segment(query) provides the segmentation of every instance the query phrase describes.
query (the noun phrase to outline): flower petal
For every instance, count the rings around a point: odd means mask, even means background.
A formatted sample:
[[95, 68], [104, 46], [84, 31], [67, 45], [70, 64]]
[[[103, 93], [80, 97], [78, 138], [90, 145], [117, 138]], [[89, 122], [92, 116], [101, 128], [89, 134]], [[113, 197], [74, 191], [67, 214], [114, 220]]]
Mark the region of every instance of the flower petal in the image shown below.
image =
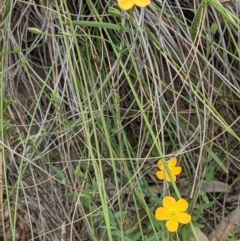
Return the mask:
[[171, 180], [168, 174], [165, 172], [165, 179], [169, 182], [171, 182]]
[[159, 180], [165, 180], [163, 179], [165, 178], [164, 171], [158, 171], [157, 170], [156, 175]]
[[155, 218], [160, 221], [168, 220], [170, 217], [170, 212], [166, 209], [162, 208], [164, 207], [159, 207], [158, 209], [157, 207], [155, 214]]
[[168, 165], [169, 169], [170, 169], [176, 166], [177, 162], [177, 161], [176, 157], [171, 158], [168, 162]]
[[137, 5], [139, 7], [145, 7], [150, 4], [150, 0], [136, 0], [134, 1], [135, 5]]
[[191, 215], [190, 215], [187, 213], [183, 212], [178, 214], [178, 219], [179, 223], [184, 224], [186, 224], [190, 222], [191, 220]]
[[167, 221], [166, 224], [167, 229], [171, 232], [176, 232], [179, 226], [179, 224], [176, 219], [171, 219]]
[[176, 204], [176, 207], [179, 212], [183, 212], [187, 210], [188, 206], [188, 202], [184, 199], [182, 198], [178, 200]]
[[174, 167], [171, 169], [171, 173], [175, 175], [179, 175], [182, 171], [182, 167]]
[[160, 170], [164, 170], [164, 167], [162, 159], [159, 159], [157, 165], [158, 166]]
[[134, 0], [118, 0], [118, 5], [121, 9], [126, 10], [131, 9], [134, 5]]
[[[171, 180], [168, 174], [166, 172], [166, 180], [169, 182], [171, 182]], [[171, 174], [173, 181], [176, 182], [176, 176]]]
[[163, 207], [168, 210], [172, 210], [176, 205], [176, 200], [174, 198], [170, 196], [167, 196], [163, 198]]

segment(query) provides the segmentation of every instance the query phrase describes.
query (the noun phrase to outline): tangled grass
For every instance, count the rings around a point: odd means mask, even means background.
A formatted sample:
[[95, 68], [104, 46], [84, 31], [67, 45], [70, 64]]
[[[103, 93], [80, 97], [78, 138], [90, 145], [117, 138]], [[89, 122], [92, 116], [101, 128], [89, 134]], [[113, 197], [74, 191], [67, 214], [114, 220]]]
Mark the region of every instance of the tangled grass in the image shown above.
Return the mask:
[[[194, 227], [199, 227], [207, 237], [239, 204], [240, 121], [240, 76], [239, 20], [240, 4], [238, 0], [222, 4], [216, 0], [200, 1], [153, 1], [149, 7], [142, 9], [136, 8], [128, 12], [120, 12], [114, 0], [78, 1], [20, 1], [4, 0], [1, 6], [1, 57], [0, 61], [1, 95], [0, 115], [1, 149], [1, 221], [2, 231], [0, 235], [1, 240], [149, 240], [189, 240], [193, 233], [189, 227], [182, 228], [177, 234], [168, 235], [163, 224], [154, 219], [153, 213], [163, 197], [171, 191], [178, 193], [189, 201]], [[161, 184], [156, 178], [156, 161], [160, 158], [167, 158], [177, 156], [184, 171], [175, 185]], [[240, 232], [234, 229], [231, 235], [238, 236]]]

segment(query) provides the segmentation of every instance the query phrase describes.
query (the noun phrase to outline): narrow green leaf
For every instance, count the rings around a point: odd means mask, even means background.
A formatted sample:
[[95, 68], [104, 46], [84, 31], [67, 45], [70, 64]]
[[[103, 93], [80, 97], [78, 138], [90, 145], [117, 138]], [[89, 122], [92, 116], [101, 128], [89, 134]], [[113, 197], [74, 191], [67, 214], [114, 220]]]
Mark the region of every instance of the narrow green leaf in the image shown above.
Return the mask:
[[5, 4], [4, 12], [3, 16], [3, 20], [6, 18], [9, 13], [11, 9], [12, 4], [12, 0], [8, 0]]
[[239, 18], [238, 16], [233, 14], [228, 10], [227, 10], [222, 3], [218, 0], [208, 0], [208, 4], [212, 7], [225, 19], [230, 22], [238, 29], [239, 29]]
[[207, 5], [207, 1], [205, 0], [203, 0], [199, 6], [194, 17], [193, 22], [192, 20], [190, 31], [193, 42], [195, 41], [199, 27], [202, 21], [204, 14], [206, 10]]
[[69, 33], [62, 31], [61, 30], [60, 35], [62, 35], [68, 37], [72, 37], [73, 35]]
[[228, 173], [228, 169], [227, 168], [224, 164], [219, 158], [210, 148], [206, 147], [208, 152], [211, 156], [216, 162], [221, 169], [226, 173]]
[[119, 26], [118, 24], [114, 24], [105, 22], [89, 21], [72, 21], [73, 26], [90, 27], [98, 27], [103, 28], [114, 29], [119, 30]]

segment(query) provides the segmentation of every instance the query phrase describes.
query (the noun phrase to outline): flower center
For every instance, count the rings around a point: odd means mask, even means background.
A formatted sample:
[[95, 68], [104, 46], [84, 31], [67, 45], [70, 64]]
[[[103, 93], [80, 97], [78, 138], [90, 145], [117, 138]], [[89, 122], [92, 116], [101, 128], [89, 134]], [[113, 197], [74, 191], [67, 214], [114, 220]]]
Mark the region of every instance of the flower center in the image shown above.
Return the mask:
[[174, 215], [175, 217], [177, 213], [176, 210], [172, 210], [171, 213], [172, 218]]

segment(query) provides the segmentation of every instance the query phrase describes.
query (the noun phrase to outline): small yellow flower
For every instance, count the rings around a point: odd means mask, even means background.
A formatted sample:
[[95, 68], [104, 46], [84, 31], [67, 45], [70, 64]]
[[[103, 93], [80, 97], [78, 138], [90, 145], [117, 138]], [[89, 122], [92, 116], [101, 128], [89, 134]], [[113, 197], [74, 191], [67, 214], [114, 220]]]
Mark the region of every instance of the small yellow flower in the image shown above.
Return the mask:
[[177, 201], [172, 197], [171, 196], [167, 196], [163, 198], [163, 207], [158, 207], [155, 213], [155, 218], [159, 221], [167, 221], [166, 224], [167, 229], [171, 232], [175, 232], [178, 230], [179, 224], [179, 223], [184, 224], [188, 224], [191, 220], [191, 215], [185, 212], [187, 210], [188, 206], [188, 202], [184, 199], [182, 198]]
[[145, 7], [150, 4], [150, 0], [118, 0], [118, 5], [121, 9], [125, 10], [129, 10], [130, 9], [135, 5], [139, 7]]
[[[176, 181], [176, 176], [180, 174], [182, 172], [182, 168], [181, 167], [177, 167], [177, 160], [174, 156], [174, 158], [171, 158], [167, 163], [168, 168], [171, 174], [173, 180]], [[162, 159], [160, 159], [157, 164], [160, 170], [156, 172], [156, 175], [158, 179], [162, 180], [166, 179], [169, 182], [171, 182], [171, 180], [168, 174], [166, 169], [165, 168]]]

